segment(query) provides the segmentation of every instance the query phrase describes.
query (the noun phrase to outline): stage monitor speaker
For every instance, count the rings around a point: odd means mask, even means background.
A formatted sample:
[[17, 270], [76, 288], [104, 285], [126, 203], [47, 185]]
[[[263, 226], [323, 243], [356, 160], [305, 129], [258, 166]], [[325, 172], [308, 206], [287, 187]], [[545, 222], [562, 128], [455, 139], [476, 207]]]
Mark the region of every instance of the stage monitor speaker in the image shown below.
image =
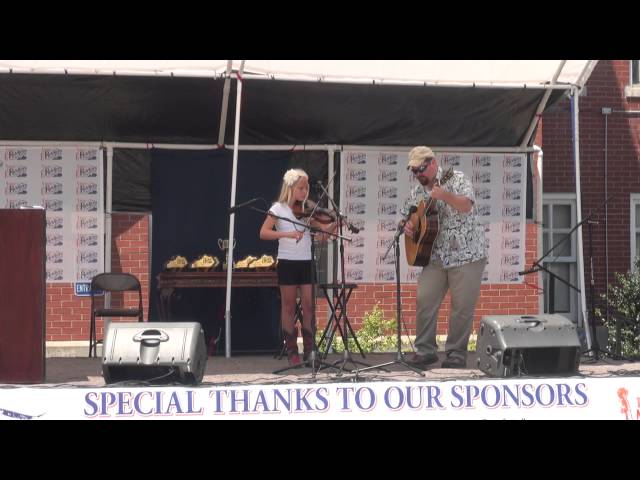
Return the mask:
[[487, 316], [482, 318], [477, 341], [477, 365], [480, 370], [491, 376], [506, 377], [533, 375], [568, 375], [577, 374], [580, 358], [580, 343], [575, 325], [565, 317], [555, 314], [543, 315], [509, 315]]
[[207, 361], [207, 351], [205, 345], [204, 332], [199, 322], [111, 322], [106, 329], [103, 352], [103, 376], [107, 384], [125, 381], [142, 381], [152, 384], [180, 383], [187, 384], [196, 384], [202, 381]]

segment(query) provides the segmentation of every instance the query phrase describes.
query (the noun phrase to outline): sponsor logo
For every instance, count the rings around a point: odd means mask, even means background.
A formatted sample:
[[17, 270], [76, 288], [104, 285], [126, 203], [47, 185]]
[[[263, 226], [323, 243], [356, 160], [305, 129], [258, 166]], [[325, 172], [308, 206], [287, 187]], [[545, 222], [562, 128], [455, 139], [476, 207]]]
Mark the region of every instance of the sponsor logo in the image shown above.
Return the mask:
[[366, 196], [366, 186], [364, 185], [348, 185], [346, 188], [346, 194], [347, 198], [361, 198]]
[[63, 252], [61, 251], [47, 251], [46, 256], [46, 262], [49, 263], [63, 263]]
[[77, 199], [76, 204], [76, 211], [83, 212], [93, 211], [97, 211], [98, 209], [98, 204], [97, 200], [89, 200]]
[[392, 245], [394, 240], [393, 237], [379, 237], [377, 243], [377, 247], [380, 248], [384, 248], [384, 249], [388, 248]]
[[505, 172], [503, 175], [503, 184], [518, 184], [522, 183], [522, 174], [519, 172]]
[[49, 246], [62, 246], [63, 244], [63, 235], [60, 233], [47, 233], [46, 236], [46, 245]]
[[348, 202], [347, 205], [347, 215], [361, 214], [365, 214], [366, 212], [366, 204], [362, 202]]
[[87, 281], [92, 279], [92, 278], [98, 274], [98, 269], [92, 268], [80, 268], [80, 269], [77, 273], [77, 280], [83, 281]]
[[98, 188], [98, 187], [97, 183], [79, 182], [78, 181], [76, 188], [76, 192], [77, 194], [81, 194], [92, 195], [97, 194]]
[[25, 200], [21, 200], [7, 199], [5, 203], [6, 208], [13, 209], [28, 205], [28, 202]]
[[97, 263], [98, 261], [98, 252], [96, 251], [79, 251], [77, 254], [77, 263], [83, 264], [92, 263]]
[[392, 220], [379, 220], [378, 222], [378, 226], [377, 228], [378, 232], [392, 232], [396, 230], [397, 226], [396, 222]]
[[395, 272], [392, 270], [376, 270], [375, 279], [377, 281], [391, 281], [395, 280]]
[[348, 245], [352, 248], [359, 248], [364, 246], [364, 237], [360, 236], [355, 236], [351, 237], [351, 241]]
[[366, 164], [367, 157], [367, 153], [357, 152], [349, 152], [346, 157], [346, 163], [349, 164]]
[[364, 219], [360, 219], [356, 218], [357, 219], [350, 219], [351, 224], [355, 227], [359, 229], [361, 231], [363, 231], [365, 226], [365, 222]]
[[63, 159], [63, 153], [62, 149], [58, 148], [43, 148], [41, 155], [41, 160], [46, 161], [59, 161]]
[[81, 230], [86, 229], [97, 229], [98, 227], [98, 222], [96, 217], [78, 217], [76, 223], [77, 229]]
[[11, 165], [7, 165], [5, 171], [5, 177], [9, 177], [13, 178], [20, 177], [26, 177], [27, 175], [27, 166], [22, 165], [20, 166]]
[[76, 160], [87, 161], [96, 161], [97, 159], [97, 150], [93, 149], [78, 149], [76, 152]]
[[522, 166], [522, 157], [518, 156], [509, 155], [505, 155], [505, 157], [503, 161], [503, 167], [506, 168], [518, 168]]
[[58, 195], [63, 193], [63, 184], [60, 182], [43, 182], [41, 190], [42, 195]]
[[475, 171], [473, 174], [473, 182], [482, 184], [483, 183], [491, 183], [491, 172], [487, 171]]
[[41, 169], [41, 177], [43, 178], [62, 177], [63, 173], [62, 165], [43, 165]]
[[25, 149], [7, 149], [5, 152], [5, 160], [8, 161], [22, 161], [27, 159], [27, 150]]
[[385, 252], [381, 253], [378, 253], [376, 260], [376, 264], [379, 265], [385, 265], [394, 264], [395, 262], [394, 256], [389, 254], [385, 256]]
[[98, 238], [96, 234], [78, 234], [77, 239], [77, 246], [81, 247], [82, 246], [97, 246], [98, 244]]
[[378, 215], [391, 215], [396, 216], [397, 214], [398, 208], [397, 204], [393, 203], [379, 203], [378, 208]]
[[503, 254], [501, 260], [501, 265], [506, 266], [516, 266], [520, 264], [520, 255], [518, 254]]
[[78, 165], [76, 169], [76, 176], [77, 178], [84, 177], [96, 177], [97, 175], [97, 166], [93, 166], [91, 165], [87, 166], [83, 165]]
[[502, 270], [500, 276], [500, 280], [503, 282], [516, 282], [518, 281], [520, 277], [517, 270]]
[[363, 270], [359, 269], [346, 269], [345, 272], [346, 279], [352, 281], [358, 281], [363, 279]]
[[386, 199], [390, 199], [397, 198], [397, 187], [393, 186], [381, 186], [378, 190], [378, 199], [384, 198]]
[[520, 222], [516, 221], [502, 221], [502, 232], [505, 233], [517, 233], [521, 231]]
[[521, 208], [520, 205], [504, 205], [502, 211], [502, 216], [505, 217], [515, 217], [520, 216], [521, 212]]
[[353, 169], [349, 168], [351, 169], [347, 169], [347, 180], [352, 181], [366, 181], [366, 172], [368, 172], [364, 169]]
[[460, 155], [442, 155], [440, 163], [442, 164], [443, 168], [448, 168], [460, 165], [461, 161]]
[[50, 269], [46, 269], [46, 281], [56, 281], [63, 280], [63, 269], [61, 268], [54, 268]]
[[47, 211], [62, 211], [63, 209], [63, 201], [59, 199], [44, 199], [43, 201], [43, 205]]
[[49, 229], [59, 229], [63, 228], [63, 217], [59, 217], [47, 216], [46, 221], [46, 228]]
[[350, 252], [346, 255], [346, 263], [351, 264], [364, 264], [364, 253]]
[[378, 176], [378, 181], [383, 182], [397, 182], [397, 178], [398, 174], [397, 170], [385, 170], [383, 169], [379, 171]]
[[481, 167], [490, 167], [491, 165], [491, 156], [489, 155], [475, 155], [472, 159], [472, 164], [474, 168]]
[[477, 214], [480, 216], [490, 216], [491, 214], [491, 205], [489, 204], [479, 204], [477, 207]]
[[505, 250], [515, 250], [520, 248], [520, 238], [518, 237], [504, 237], [502, 240], [502, 249]]
[[27, 194], [27, 184], [24, 182], [7, 182], [5, 186], [5, 195], [22, 195]]
[[396, 154], [390, 154], [380, 153], [379, 157], [378, 158], [378, 163], [380, 166], [384, 166], [397, 165], [398, 163], [398, 155]]
[[487, 200], [491, 199], [491, 189], [487, 187], [476, 187], [478, 188], [474, 188], [474, 192], [477, 199], [483, 200]]

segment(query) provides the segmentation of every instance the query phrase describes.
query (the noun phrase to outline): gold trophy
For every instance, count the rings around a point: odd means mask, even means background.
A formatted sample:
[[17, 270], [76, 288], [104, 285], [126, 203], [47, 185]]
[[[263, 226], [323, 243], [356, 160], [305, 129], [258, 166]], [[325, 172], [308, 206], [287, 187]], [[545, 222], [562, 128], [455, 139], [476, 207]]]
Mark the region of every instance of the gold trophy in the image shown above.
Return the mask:
[[[224, 260], [222, 268], [226, 271], [228, 262], [229, 239], [218, 239], [218, 245], [224, 255]], [[236, 240], [234, 237], [233, 244], [233, 248], [237, 247], [236, 246]]]

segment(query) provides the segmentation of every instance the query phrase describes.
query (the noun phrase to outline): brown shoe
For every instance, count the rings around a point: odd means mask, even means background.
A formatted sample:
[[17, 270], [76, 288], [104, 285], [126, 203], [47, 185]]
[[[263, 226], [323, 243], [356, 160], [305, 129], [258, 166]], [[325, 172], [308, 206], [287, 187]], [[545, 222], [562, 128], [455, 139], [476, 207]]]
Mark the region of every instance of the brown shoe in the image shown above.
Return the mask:
[[466, 360], [463, 359], [458, 357], [448, 357], [447, 359], [443, 361], [441, 366], [442, 368], [465, 369], [466, 367]]
[[417, 368], [424, 369], [431, 364], [435, 363], [439, 360], [437, 354], [433, 353], [423, 355], [416, 352], [407, 362], [408, 364]]

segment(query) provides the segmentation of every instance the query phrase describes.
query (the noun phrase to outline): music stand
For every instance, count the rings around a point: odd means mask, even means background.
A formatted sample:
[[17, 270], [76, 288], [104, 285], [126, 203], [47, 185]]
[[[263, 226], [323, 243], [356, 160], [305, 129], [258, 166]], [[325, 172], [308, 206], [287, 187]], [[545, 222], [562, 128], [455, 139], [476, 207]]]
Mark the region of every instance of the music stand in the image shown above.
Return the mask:
[[[323, 191], [322, 196], [326, 196], [332, 205], [334, 214], [338, 222], [339, 234], [339, 256], [341, 268], [341, 282], [333, 285], [322, 285], [323, 292], [329, 304], [332, 313], [328, 324], [319, 342], [320, 346], [326, 338], [326, 349], [323, 354], [325, 359], [330, 349], [336, 330], [340, 333], [344, 348], [341, 360], [335, 361], [333, 365], [340, 364], [340, 372], [344, 371], [347, 363], [353, 364], [354, 369], [350, 372], [358, 374], [358, 365], [370, 366], [370, 365], [353, 359], [349, 345], [349, 336], [352, 337], [362, 357], [366, 358], [347, 316], [347, 303], [355, 285], [347, 285], [345, 276], [344, 257], [343, 227], [345, 223], [353, 233], [358, 233], [358, 229], [346, 222], [346, 219], [321, 182], [317, 182]], [[332, 290], [333, 300], [329, 299], [328, 290]], [[343, 326], [339, 325], [342, 319]]]
[[425, 376], [424, 372], [406, 362], [402, 351], [401, 328], [401, 303], [400, 280], [400, 254], [399, 239], [403, 229], [403, 224], [398, 226], [398, 227], [392, 243], [383, 257], [386, 258], [392, 245], [393, 246], [395, 253], [396, 296], [397, 338], [397, 344], [396, 357], [393, 361], [361, 369], [360, 372], [372, 369], [383, 369], [382, 367], [399, 364], [402, 365], [423, 377]]

